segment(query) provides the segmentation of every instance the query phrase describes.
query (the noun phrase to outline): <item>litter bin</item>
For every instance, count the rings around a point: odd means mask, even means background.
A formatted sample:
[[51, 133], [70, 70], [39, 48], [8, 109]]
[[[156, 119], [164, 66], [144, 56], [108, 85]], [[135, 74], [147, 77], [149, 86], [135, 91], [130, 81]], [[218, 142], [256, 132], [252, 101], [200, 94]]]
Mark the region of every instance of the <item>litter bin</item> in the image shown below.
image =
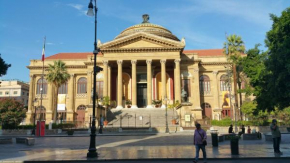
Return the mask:
[[231, 137], [230, 141], [231, 153], [233, 155], [239, 155], [239, 136], [234, 135], [232, 136]]
[[213, 147], [218, 147], [218, 135], [217, 130], [211, 130], [212, 144]]

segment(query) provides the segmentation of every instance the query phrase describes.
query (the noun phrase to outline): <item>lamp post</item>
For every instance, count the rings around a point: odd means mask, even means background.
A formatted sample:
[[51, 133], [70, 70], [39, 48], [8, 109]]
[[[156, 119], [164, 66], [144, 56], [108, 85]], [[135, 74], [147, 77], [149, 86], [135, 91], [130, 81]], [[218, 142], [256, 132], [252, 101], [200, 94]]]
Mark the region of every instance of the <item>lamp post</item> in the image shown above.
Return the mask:
[[88, 150], [87, 157], [93, 158], [91, 157], [97, 157], [98, 155], [96, 147], [96, 124], [95, 117], [96, 99], [96, 79], [97, 69], [96, 62], [98, 51], [96, 40], [97, 36], [97, 4], [96, 0], [94, 0], [95, 4], [94, 6], [92, 0], [90, 0], [88, 7], [87, 15], [90, 16], [95, 16], [95, 27], [94, 46], [94, 52], [93, 50], [94, 58], [94, 64], [93, 77], [94, 75], [93, 82], [93, 116], [91, 129], [90, 140], [90, 145]]
[[166, 126], [165, 133], [169, 133], [168, 123], [167, 116], [168, 115], [167, 112], [167, 104], [169, 100], [169, 98], [168, 100], [166, 96], [163, 100], [164, 100], [165, 104], [165, 109], [166, 113], [165, 111], [166, 122]]

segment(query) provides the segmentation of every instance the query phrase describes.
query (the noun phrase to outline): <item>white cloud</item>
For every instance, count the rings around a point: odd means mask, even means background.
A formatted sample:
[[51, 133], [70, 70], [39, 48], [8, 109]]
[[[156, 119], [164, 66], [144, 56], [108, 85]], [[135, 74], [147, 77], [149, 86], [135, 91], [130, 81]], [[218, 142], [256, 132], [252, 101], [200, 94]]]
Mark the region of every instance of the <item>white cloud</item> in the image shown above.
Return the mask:
[[80, 15], [86, 15], [87, 11], [83, 9], [85, 7], [83, 5], [79, 4], [66, 4], [71, 7], [72, 7], [77, 10], [82, 14]]
[[56, 45], [54, 43], [48, 42], [45, 44], [50, 45]]
[[80, 4], [68, 4], [68, 6], [70, 6], [80, 11], [82, 10], [84, 6]]

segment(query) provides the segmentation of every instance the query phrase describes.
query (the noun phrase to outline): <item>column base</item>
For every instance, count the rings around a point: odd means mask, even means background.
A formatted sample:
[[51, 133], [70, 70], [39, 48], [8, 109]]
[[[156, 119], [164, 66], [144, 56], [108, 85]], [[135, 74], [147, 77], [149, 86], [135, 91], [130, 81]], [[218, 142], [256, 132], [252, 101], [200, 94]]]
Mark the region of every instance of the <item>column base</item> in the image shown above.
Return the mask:
[[123, 109], [123, 106], [120, 105], [115, 108], [117, 109]]
[[138, 108], [137, 105], [132, 105], [131, 108], [133, 109], [137, 109]]
[[146, 109], [147, 108], [155, 108], [151, 105], [147, 105]]
[[72, 111], [68, 111], [67, 114], [67, 121], [69, 122], [73, 122], [74, 118], [73, 116], [73, 112]]
[[47, 111], [46, 114], [46, 124], [49, 124], [47, 123], [52, 122], [52, 119], [53, 115], [51, 111]]
[[163, 103], [161, 107], [163, 109], [165, 109], [166, 107]]

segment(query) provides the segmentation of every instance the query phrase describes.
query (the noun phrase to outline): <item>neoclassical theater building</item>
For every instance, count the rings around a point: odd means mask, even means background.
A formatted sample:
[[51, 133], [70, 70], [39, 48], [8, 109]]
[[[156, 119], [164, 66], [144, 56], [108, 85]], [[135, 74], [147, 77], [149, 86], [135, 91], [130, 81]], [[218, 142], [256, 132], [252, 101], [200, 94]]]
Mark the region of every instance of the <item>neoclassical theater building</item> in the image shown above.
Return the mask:
[[[145, 15], [142, 23], [129, 27], [122, 32], [111, 41], [103, 43], [99, 40], [98, 45], [100, 51], [97, 56], [97, 65], [104, 69], [97, 74], [97, 92], [99, 97], [109, 96], [111, 100], [111, 106], [119, 110], [126, 109], [125, 100], [132, 100], [132, 105], [130, 109], [137, 110], [141, 108], [150, 110], [155, 109], [154, 100], [164, 100], [160, 108], [165, 108], [164, 98], [168, 99], [168, 104], [178, 100], [181, 104], [181, 108], [177, 111], [179, 115], [181, 123], [185, 120], [185, 115], [190, 115], [190, 118], [196, 120], [206, 118], [219, 120], [232, 114], [229, 104], [229, 100], [227, 94], [229, 89], [226, 85], [226, 71], [225, 67], [228, 63], [222, 49], [189, 50], [185, 50], [186, 42], [184, 38], [180, 39], [169, 30], [159, 25], [153, 24], [148, 21], [149, 17]], [[64, 95], [65, 109], [58, 113], [62, 115], [64, 120], [71, 121], [89, 121], [89, 118], [92, 113], [92, 98], [91, 98], [93, 83], [93, 53], [87, 53], [59, 53], [45, 58], [45, 68], [54, 61], [61, 60], [66, 64], [68, 72], [71, 76], [67, 83], [63, 85], [59, 88], [59, 94]], [[53, 96], [51, 84], [44, 80], [42, 107], [40, 107], [40, 101], [42, 65], [42, 60], [31, 60], [30, 65], [26, 67], [30, 70], [30, 77], [29, 104], [26, 121], [28, 123], [32, 123], [34, 110], [43, 114], [43, 118], [47, 123], [51, 122], [54, 109], [52, 103]]]

